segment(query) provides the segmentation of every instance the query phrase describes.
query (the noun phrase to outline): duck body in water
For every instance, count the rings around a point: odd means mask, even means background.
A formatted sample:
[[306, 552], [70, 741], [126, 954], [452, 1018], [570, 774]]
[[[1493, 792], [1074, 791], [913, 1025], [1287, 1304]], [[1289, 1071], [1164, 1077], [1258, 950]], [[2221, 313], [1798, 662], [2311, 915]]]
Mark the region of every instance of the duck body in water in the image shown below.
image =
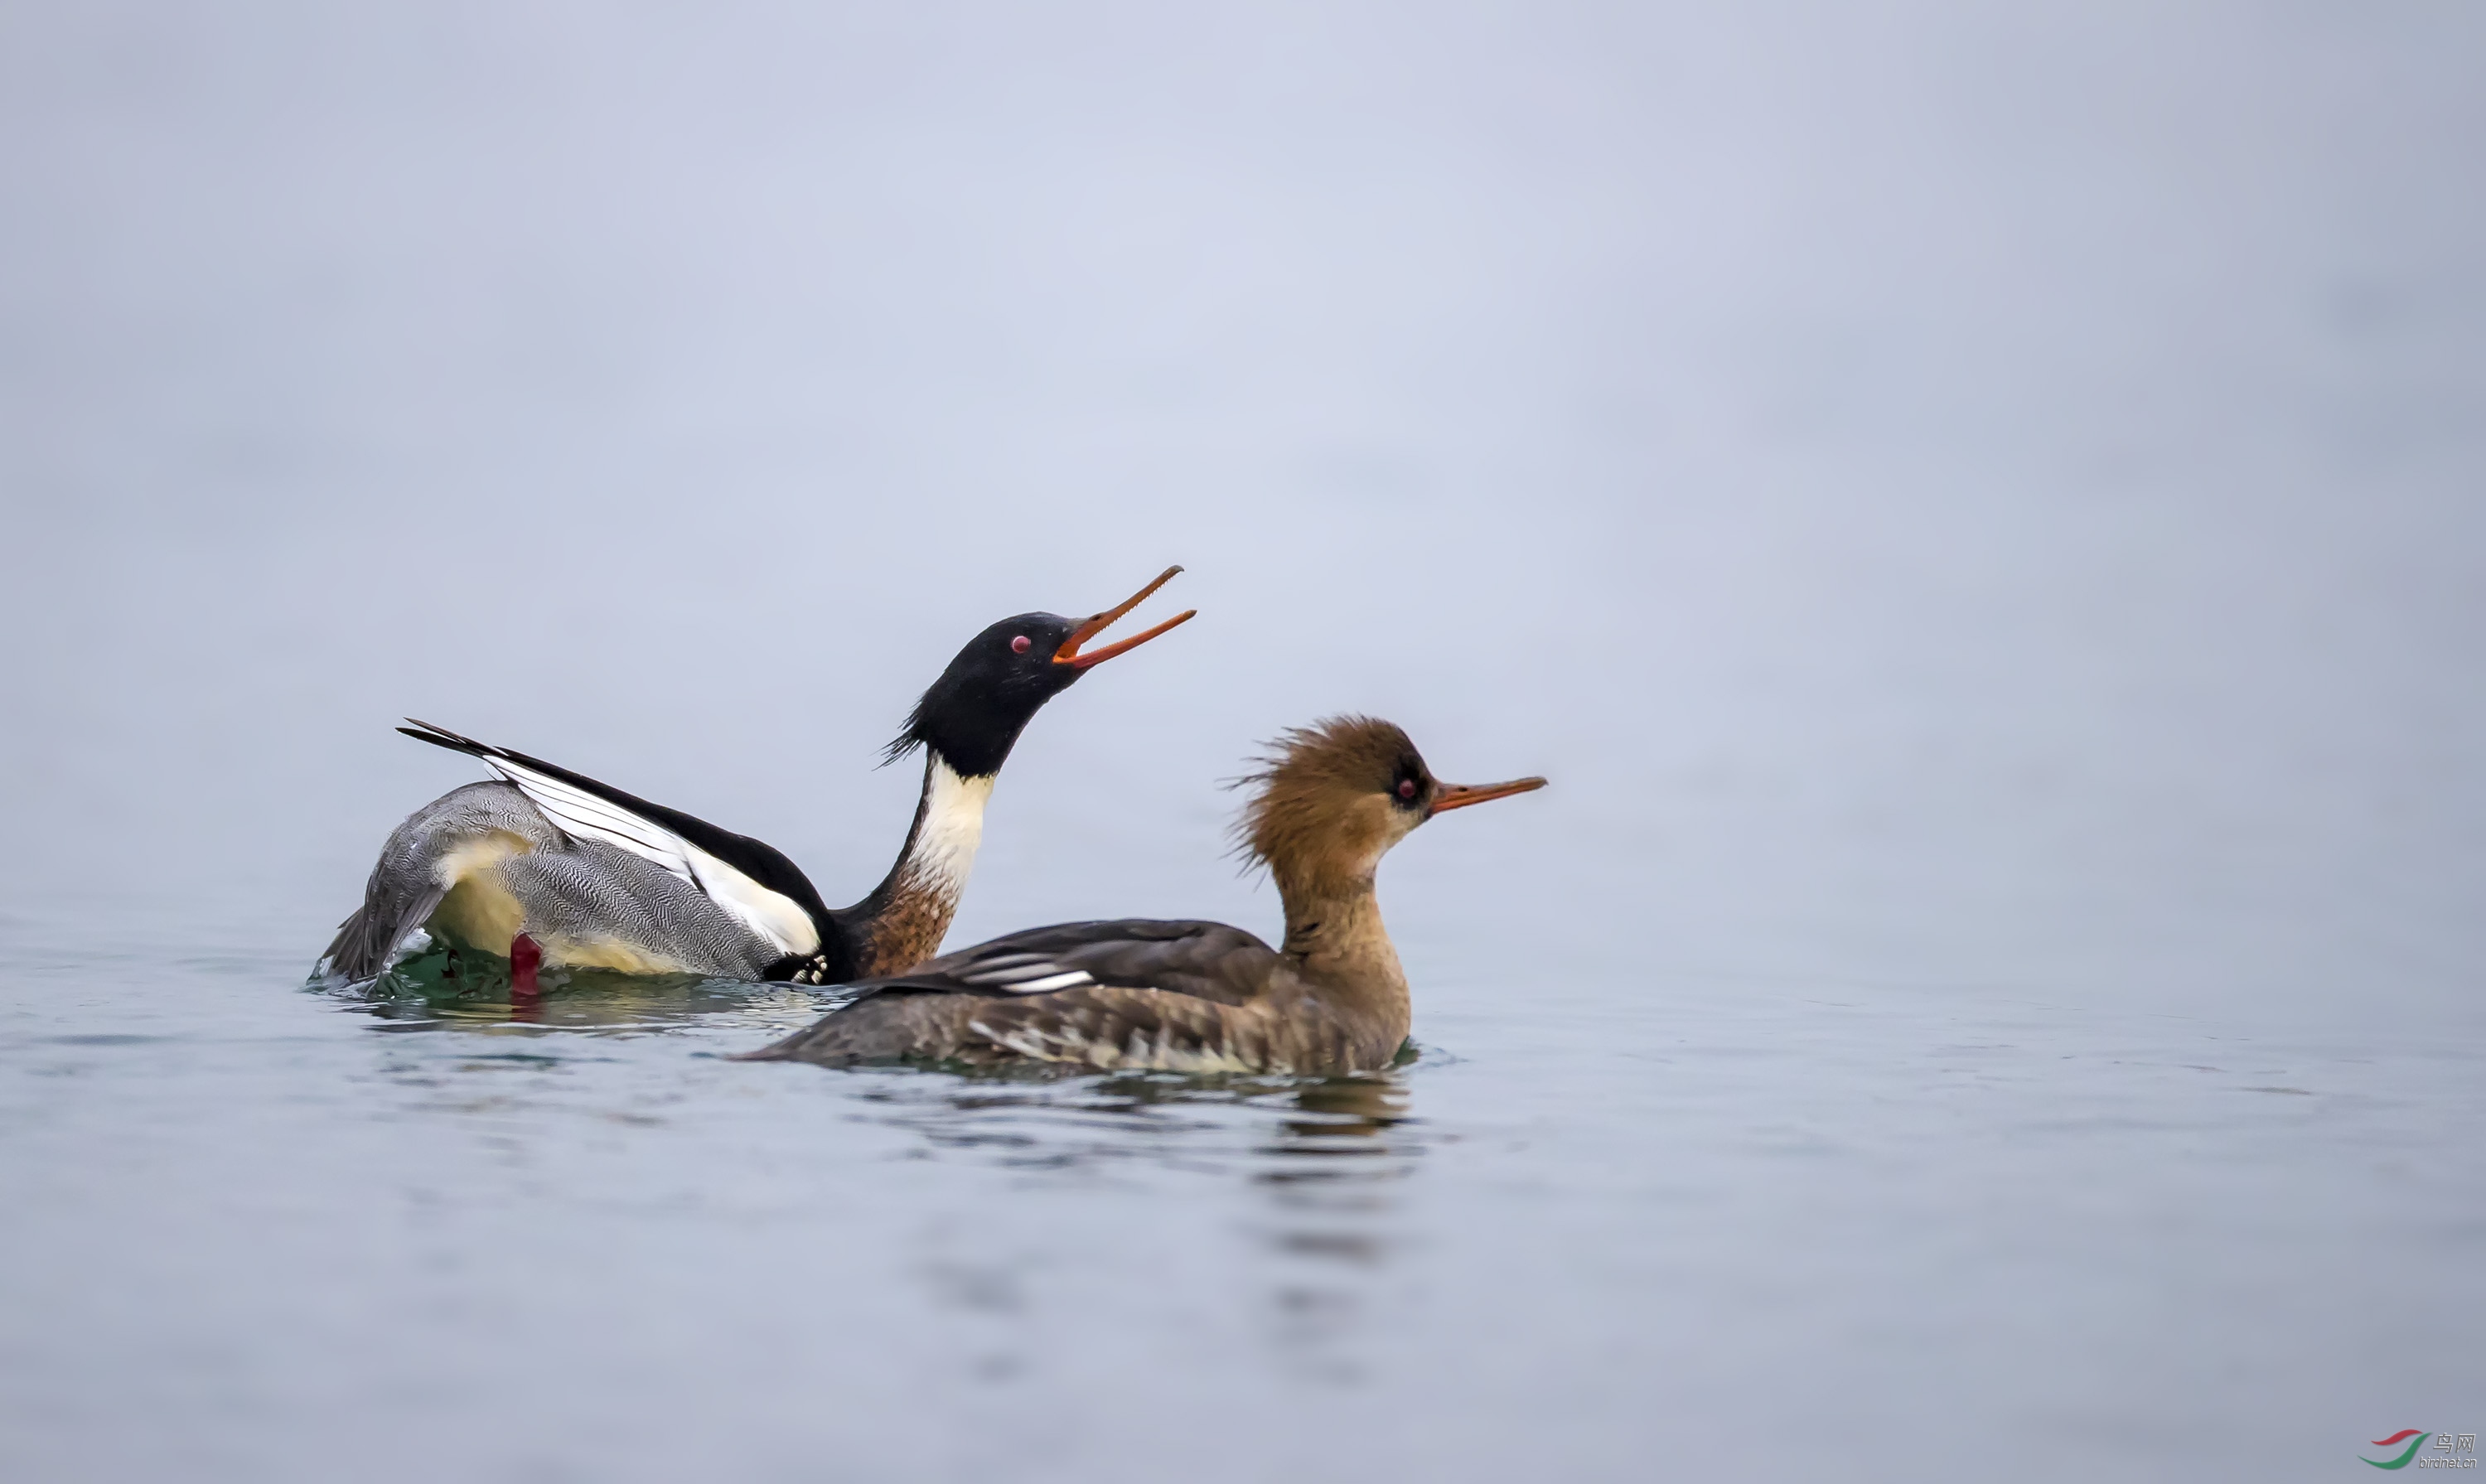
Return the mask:
[[920, 746], [926, 756], [919, 806], [896, 865], [872, 892], [850, 907], [830, 910], [803, 872], [775, 848], [542, 760], [417, 722], [401, 732], [480, 758], [501, 776], [447, 793], [401, 823], [384, 845], [360, 908], [343, 923], [320, 965], [325, 976], [351, 982], [388, 970], [420, 930], [452, 946], [509, 957], [512, 947], [541, 967], [829, 983], [901, 971], [934, 952], [949, 928], [980, 843], [985, 803], [1017, 736], [1038, 709], [1093, 667], [1192, 618], [1188, 611], [1139, 635], [1091, 651], [1081, 647], [1181, 569], [1174, 566], [1122, 604], [1081, 621], [1038, 612], [996, 622], [967, 644], [924, 696], [889, 753], [892, 760]]
[[1272, 872], [1284, 905], [1285, 935], [1277, 948], [1243, 929], [1208, 921], [1129, 920], [1066, 923], [1010, 934], [896, 975], [864, 980], [862, 996], [805, 1030], [746, 1058], [836, 1064], [920, 1060], [990, 1066], [1043, 1061], [1099, 1069], [1328, 1075], [1379, 1069], [1393, 1061], [1412, 1028], [1409, 985], [1378, 911], [1374, 876], [1383, 854], [1436, 813], [1543, 787], [1541, 777], [1476, 787], [1439, 783], [1401, 728], [1374, 718], [1339, 717], [1285, 734], [1248, 783], [1256, 789], [1237, 829], [1241, 850]]

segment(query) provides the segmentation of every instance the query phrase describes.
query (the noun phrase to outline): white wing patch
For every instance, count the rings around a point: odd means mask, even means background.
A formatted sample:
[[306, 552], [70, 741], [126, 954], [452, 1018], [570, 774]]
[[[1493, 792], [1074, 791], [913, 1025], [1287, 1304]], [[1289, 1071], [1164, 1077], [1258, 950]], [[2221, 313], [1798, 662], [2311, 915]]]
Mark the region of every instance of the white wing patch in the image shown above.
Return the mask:
[[1085, 970], [1068, 969], [1036, 952], [1019, 951], [994, 955], [979, 962], [957, 976], [960, 983], [992, 988], [1014, 994], [1037, 994], [1096, 982]]
[[797, 903], [661, 825], [590, 792], [505, 757], [485, 756], [481, 759], [511, 783], [563, 831], [621, 848], [660, 866], [709, 897], [785, 955], [808, 955], [819, 948], [819, 935], [808, 913]]
[[1094, 982], [1086, 972], [1073, 970], [1031, 981], [1014, 982], [1007, 986], [1012, 993], [1027, 994], [1046, 992]]

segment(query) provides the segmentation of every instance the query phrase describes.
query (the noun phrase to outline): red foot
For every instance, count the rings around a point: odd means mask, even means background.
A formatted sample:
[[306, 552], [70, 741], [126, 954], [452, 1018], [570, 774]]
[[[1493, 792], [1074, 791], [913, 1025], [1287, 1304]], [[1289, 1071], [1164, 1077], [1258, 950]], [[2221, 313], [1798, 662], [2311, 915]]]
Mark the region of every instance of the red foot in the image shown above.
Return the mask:
[[528, 934], [520, 933], [511, 940], [509, 955], [511, 977], [511, 995], [513, 1002], [536, 1000], [539, 994], [538, 976], [542, 957], [539, 946]]

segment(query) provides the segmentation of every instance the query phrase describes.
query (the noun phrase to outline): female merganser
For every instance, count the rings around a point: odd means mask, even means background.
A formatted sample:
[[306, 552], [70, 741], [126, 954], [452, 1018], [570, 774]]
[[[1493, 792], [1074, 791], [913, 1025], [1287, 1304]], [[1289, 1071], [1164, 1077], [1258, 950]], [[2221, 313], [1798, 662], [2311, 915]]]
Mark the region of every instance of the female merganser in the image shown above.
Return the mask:
[[865, 994], [808, 1028], [746, 1058], [843, 1063], [923, 1059], [990, 1065], [1031, 1060], [1123, 1070], [1301, 1074], [1366, 1072], [1387, 1066], [1406, 1040], [1412, 1020], [1408, 985], [1378, 911], [1373, 875], [1383, 854], [1435, 813], [1544, 787], [1542, 777], [1472, 787], [1439, 783], [1400, 728], [1372, 718], [1340, 717], [1285, 733], [1248, 783], [1258, 785], [1235, 831], [1242, 854], [1271, 870], [1283, 899], [1286, 931], [1280, 950], [1239, 928], [1207, 921], [1130, 921], [1078, 922], [1021, 931], [862, 985]]
[[1138, 635], [1091, 651], [1081, 647], [1182, 569], [1174, 566], [1123, 603], [1081, 621], [1040, 612], [999, 621], [969, 642], [923, 697], [888, 755], [892, 761], [920, 745], [927, 755], [919, 807], [898, 862], [871, 893], [845, 910], [829, 910], [805, 875], [776, 848], [549, 763], [416, 721], [401, 732], [484, 760], [503, 780], [456, 789], [409, 817], [391, 836], [369, 881], [364, 905], [343, 923], [323, 961], [328, 975], [358, 982], [387, 970], [417, 927], [460, 946], [508, 956], [531, 988], [539, 965], [830, 983], [898, 972], [932, 954], [950, 926], [981, 838], [982, 815], [999, 770], [1033, 714], [1094, 665], [1128, 651], [1194, 617], [1190, 610]]

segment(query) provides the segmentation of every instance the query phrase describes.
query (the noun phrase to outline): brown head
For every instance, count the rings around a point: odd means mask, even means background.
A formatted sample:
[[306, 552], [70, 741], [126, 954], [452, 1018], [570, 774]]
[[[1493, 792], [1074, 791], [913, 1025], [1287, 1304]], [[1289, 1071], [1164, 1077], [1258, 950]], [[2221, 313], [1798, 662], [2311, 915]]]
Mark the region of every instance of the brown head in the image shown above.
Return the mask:
[[1435, 778], [1404, 731], [1394, 724], [1368, 717], [1340, 716], [1287, 731], [1275, 740], [1261, 769], [1237, 781], [1238, 785], [1257, 785], [1235, 829], [1239, 849], [1249, 860], [1268, 866], [1283, 893], [1325, 894], [1367, 887], [1382, 855], [1423, 821], [1440, 812], [1539, 788], [1547, 782], [1538, 776], [1485, 785], [1446, 784]]

